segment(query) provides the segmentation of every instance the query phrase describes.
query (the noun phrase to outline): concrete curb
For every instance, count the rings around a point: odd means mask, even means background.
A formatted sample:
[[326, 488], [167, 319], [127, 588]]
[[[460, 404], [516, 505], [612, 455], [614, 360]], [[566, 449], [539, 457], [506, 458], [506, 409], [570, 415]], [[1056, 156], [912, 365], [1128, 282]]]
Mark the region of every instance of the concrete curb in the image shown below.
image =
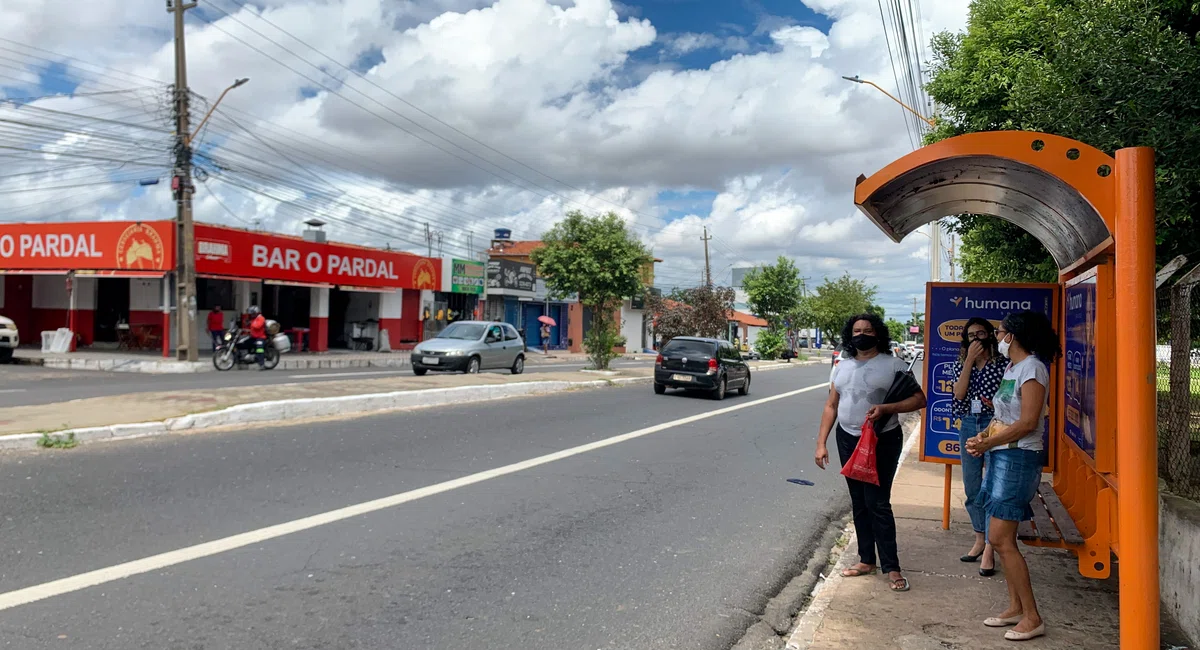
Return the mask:
[[[160, 421], [68, 429], [47, 433], [55, 439], [73, 434], [79, 443], [146, 437], [178, 432], [271, 422], [278, 423], [314, 418], [336, 416], [363, 416], [397, 410], [447, 405], [457, 405], [509, 398], [629, 384], [653, 383], [653, 377], [631, 377], [586, 381], [536, 381], [497, 385], [480, 385], [317, 398], [276, 400], [241, 404], [209, 412], [184, 415]], [[33, 449], [42, 437], [42, 432], [0, 436], [0, 450]], [[787, 368], [787, 363], [756, 369], [766, 371]]]

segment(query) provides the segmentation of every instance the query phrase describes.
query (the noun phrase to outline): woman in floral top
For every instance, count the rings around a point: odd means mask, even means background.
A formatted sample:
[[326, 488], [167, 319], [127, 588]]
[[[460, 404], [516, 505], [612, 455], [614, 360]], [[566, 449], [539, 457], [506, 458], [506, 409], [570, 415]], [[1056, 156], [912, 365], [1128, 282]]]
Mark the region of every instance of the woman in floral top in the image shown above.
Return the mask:
[[984, 469], [984, 459], [968, 453], [965, 442], [986, 429], [994, 416], [993, 399], [1007, 366], [1007, 360], [998, 353], [994, 326], [988, 320], [976, 317], [969, 320], [963, 332], [959, 360], [952, 365], [951, 370], [955, 378], [952, 411], [954, 418], [961, 423], [959, 434], [962, 474], [966, 495], [966, 506], [975, 534], [975, 542], [970, 552], [960, 558], [964, 562], [981, 561], [979, 572], [984, 578], [995, 574], [993, 549], [986, 539], [987, 517], [983, 509], [980, 492]]

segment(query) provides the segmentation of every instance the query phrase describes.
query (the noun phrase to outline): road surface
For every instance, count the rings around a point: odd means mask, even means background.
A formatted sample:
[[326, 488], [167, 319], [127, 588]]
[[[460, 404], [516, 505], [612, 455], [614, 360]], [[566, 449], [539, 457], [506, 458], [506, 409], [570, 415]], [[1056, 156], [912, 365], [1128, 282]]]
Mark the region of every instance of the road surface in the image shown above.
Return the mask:
[[[755, 374], [751, 395], [718, 402], [674, 393], [655, 397], [648, 386], [613, 388], [312, 424], [95, 444], [68, 450], [0, 453], [0, 491], [8, 501], [0, 525], [0, 648], [174, 649], [402, 649], [727, 648], [781, 584], [804, 564], [832, 517], [847, 509], [844, 485], [836, 470], [818, 471], [811, 455], [829, 367], [818, 365]], [[810, 488], [785, 482], [790, 476], [814, 480]]]

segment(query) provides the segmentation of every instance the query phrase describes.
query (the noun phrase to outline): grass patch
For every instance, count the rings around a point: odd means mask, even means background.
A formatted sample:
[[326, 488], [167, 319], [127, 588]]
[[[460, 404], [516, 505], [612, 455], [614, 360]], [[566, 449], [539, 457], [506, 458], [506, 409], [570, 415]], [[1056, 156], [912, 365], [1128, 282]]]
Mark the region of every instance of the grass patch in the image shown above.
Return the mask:
[[[1170, 371], [1169, 364], [1163, 363], [1159, 363], [1156, 370], [1157, 388], [1160, 394], [1160, 400], [1163, 394], [1169, 393], [1170, 389]], [[1190, 367], [1190, 392], [1193, 399], [1200, 398], [1200, 367]]]
[[75, 448], [79, 444], [74, 432], [69, 433], [65, 436], [53, 436], [48, 432], [42, 432], [41, 438], [36, 442], [39, 447], [51, 449], [68, 449]]

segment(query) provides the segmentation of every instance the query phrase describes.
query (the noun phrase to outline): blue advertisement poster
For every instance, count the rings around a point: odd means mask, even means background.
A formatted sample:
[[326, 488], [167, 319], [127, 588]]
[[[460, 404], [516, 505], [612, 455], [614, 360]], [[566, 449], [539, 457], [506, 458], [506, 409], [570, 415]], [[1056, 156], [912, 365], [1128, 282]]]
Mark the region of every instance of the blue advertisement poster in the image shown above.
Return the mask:
[[1096, 379], [1095, 328], [1096, 324], [1097, 292], [1096, 277], [1094, 272], [1066, 289], [1066, 305], [1065, 314], [1066, 340], [1064, 353], [1065, 371], [1064, 403], [1065, 409], [1065, 434], [1086, 453], [1095, 459], [1096, 437], [1096, 413], [1095, 409]]
[[[935, 283], [929, 285], [926, 320], [925, 384], [927, 395], [926, 419], [922, 438], [921, 461], [954, 464], [960, 463], [959, 431], [962, 423], [952, 413], [954, 375], [952, 367], [959, 357], [963, 331], [969, 318], [983, 317], [997, 326], [1010, 313], [1028, 310], [1043, 312], [1054, 322], [1054, 301], [1056, 285], [1029, 285]], [[1045, 449], [1049, 449], [1049, 418], [1047, 418]], [[1043, 467], [1049, 455], [1043, 451]]]

